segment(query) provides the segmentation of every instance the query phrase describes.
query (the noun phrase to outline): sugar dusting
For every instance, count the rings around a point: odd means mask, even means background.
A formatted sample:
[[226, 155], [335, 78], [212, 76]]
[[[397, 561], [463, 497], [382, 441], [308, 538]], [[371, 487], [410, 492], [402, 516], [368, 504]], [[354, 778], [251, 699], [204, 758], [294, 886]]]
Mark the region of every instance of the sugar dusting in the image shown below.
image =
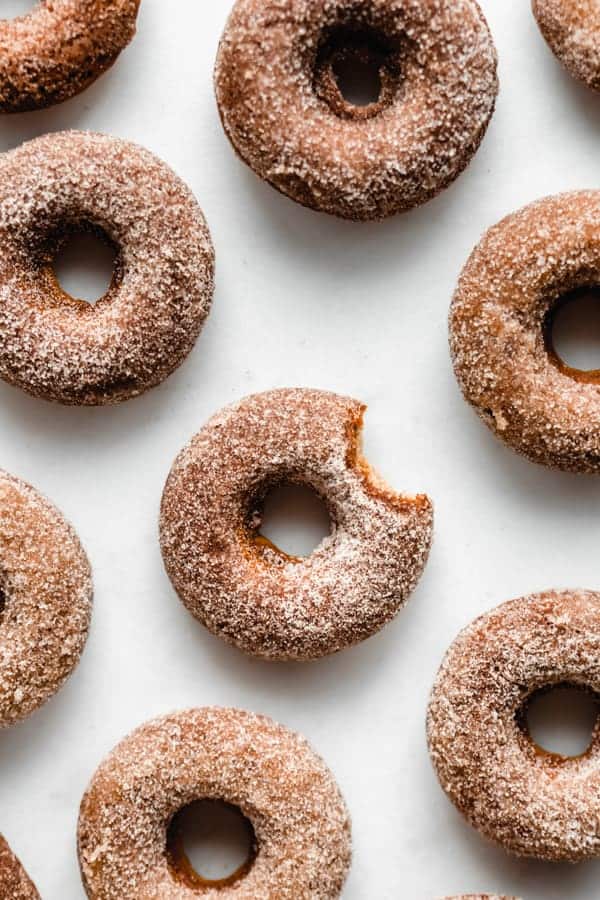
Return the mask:
[[550, 197], [529, 205], [491, 228], [474, 251], [461, 276], [450, 314], [450, 342], [456, 375], [466, 398], [490, 428], [507, 444], [536, 462], [566, 470], [585, 472], [600, 472], [600, 373], [583, 373], [565, 366], [548, 347], [545, 331], [546, 318], [560, 297], [578, 288], [600, 284], [600, 192], [586, 191]]
[[63, 101], [79, 93], [111, 66], [135, 35], [137, 14], [140, 0], [41, 0], [30, 13], [10, 20], [0, 18], [0, 112], [20, 112], [43, 108]]
[[303, 738], [265, 717], [231, 709], [207, 708], [173, 714], [147, 723], [119, 744], [98, 769], [82, 801], [78, 834], [79, 856], [86, 891], [91, 900], [121, 900], [135, 896], [139, 900], [191, 900], [198, 895], [169, 864], [166, 845], [167, 826], [178, 810], [198, 799], [219, 799], [237, 806], [253, 825], [259, 850], [250, 871], [232, 887], [202, 890], [207, 900], [269, 900], [332, 900], [339, 897], [350, 865], [351, 853], [350, 823], [347, 810], [330, 771]]
[[[206, 222], [191, 192], [167, 165], [139, 146], [104, 135], [80, 132], [63, 132], [35, 139], [0, 158], [0, 377], [39, 397], [68, 404], [93, 405], [123, 401], [162, 382], [189, 354], [209, 312], [214, 286], [214, 252]], [[70, 297], [59, 288], [52, 266], [58, 246], [70, 228], [98, 226], [119, 249], [117, 268], [109, 292], [94, 305]]]
[[[462, 172], [479, 146], [493, 112], [498, 88], [496, 51], [483, 13], [473, 0], [238, 0], [221, 39], [215, 74], [216, 94], [224, 128], [238, 154], [258, 175], [295, 200], [313, 208], [355, 220], [379, 219], [411, 208], [435, 196]], [[326, 91], [315, 89], [315, 69], [324, 37], [342, 27], [360, 35], [361, 29], [374, 30], [396, 49], [402, 71], [392, 97], [372, 114], [346, 104], [329, 76]]]
[[34, 489], [20, 480], [0, 471], [0, 579], [6, 603], [0, 617], [0, 727], [8, 726], [26, 717], [48, 700], [61, 686], [78, 662], [86, 640], [90, 624], [92, 591], [90, 566], [76, 534], [57, 509]]
[[434, 685], [428, 715], [427, 730], [431, 757], [444, 791], [475, 828], [513, 854], [551, 861], [578, 861], [600, 855], [600, 726], [596, 727], [590, 749], [580, 757], [568, 758], [546, 752], [534, 744], [519, 720], [523, 705], [536, 690], [567, 682], [600, 693], [600, 593], [579, 591], [550, 591], [506, 603], [470, 624], [451, 645]]
[[[311, 659], [343, 649], [369, 637], [394, 617], [412, 592], [426, 563], [432, 537], [432, 508], [428, 497], [397, 495], [378, 481], [360, 455], [358, 440], [364, 407], [357, 401], [316, 390], [288, 389], [252, 396], [217, 413], [181, 453], [172, 468], [163, 496], [160, 527], [161, 546], [167, 571], [183, 603], [208, 629], [249, 653], [270, 659]], [[332, 532], [308, 558], [292, 559], [258, 537], [261, 501], [269, 489], [281, 483], [306, 484], [323, 498], [332, 518]]]
[[35, 887], [27, 875], [21, 864], [11, 850], [5, 839], [0, 834], [0, 897], [6, 900], [40, 900], [40, 896]]
[[543, 35], [555, 55], [572, 75], [596, 90], [600, 90], [600, 7], [597, 0], [532, 0], [533, 10]]

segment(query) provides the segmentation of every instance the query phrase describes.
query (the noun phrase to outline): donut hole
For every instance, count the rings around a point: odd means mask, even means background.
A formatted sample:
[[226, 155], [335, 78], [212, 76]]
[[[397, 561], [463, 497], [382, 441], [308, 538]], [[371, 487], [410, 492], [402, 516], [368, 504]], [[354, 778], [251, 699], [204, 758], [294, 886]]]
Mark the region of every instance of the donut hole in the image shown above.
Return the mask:
[[55, 238], [55, 250], [52, 256], [52, 267], [61, 290], [69, 297], [92, 304], [105, 297], [114, 284], [119, 269], [119, 249], [102, 228], [86, 223], [78, 226], [68, 228]]
[[330, 514], [325, 503], [318, 493], [307, 485], [285, 482], [269, 487], [254, 505], [251, 514], [251, 528], [257, 540], [291, 558], [301, 558], [310, 556], [326, 537], [331, 534], [332, 526]]
[[5, 21], [25, 16], [31, 13], [39, 4], [39, 0], [2, 0], [2, 14], [0, 17], [0, 21]]
[[538, 749], [558, 757], [569, 758], [577, 758], [583, 756], [591, 749], [599, 723], [600, 709], [600, 696], [588, 688], [577, 685], [565, 683], [536, 691], [528, 698], [521, 713], [521, 723], [530, 739]]
[[600, 287], [594, 286], [578, 289], [560, 297], [554, 304], [547, 317], [545, 325], [545, 334], [547, 349], [560, 368], [584, 380], [596, 381], [600, 376]]
[[222, 801], [210, 800], [199, 800], [183, 808], [172, 819], [167, 832], [167, 852], [171, 869], [176, 877], [191, 888], [222, 887], [230, 886], [244, 878], [251, 869], [257, 854], [257, 844], [254, 830], [251, 823], [238, 808]]
[[394, 101], [402, 79], [401, 66], [401, 49], [398, 43], [392, 41], [382, 32], [373, 28], [341, 25], [324, 33], [317, 54], [314, 78], [314, 89], [318, 96], [328, 104], [335, 114], [343, 118], [368, 118], [378, 114]]

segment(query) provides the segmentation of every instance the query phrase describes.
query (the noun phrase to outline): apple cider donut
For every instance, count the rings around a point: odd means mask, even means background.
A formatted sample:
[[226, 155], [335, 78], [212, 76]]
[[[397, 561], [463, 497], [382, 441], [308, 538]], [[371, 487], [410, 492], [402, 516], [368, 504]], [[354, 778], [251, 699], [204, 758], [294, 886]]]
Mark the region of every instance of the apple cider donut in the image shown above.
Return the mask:
[[[330, 771], [302, 737], [267, 718], [238, 710], [213, 707], [186, 711], [159, 718], [140, 727], [118, 745], [98, 769], [82, 801], [78, 829], [79, 860], [84, 884], [89, 900], [192, 900], [200, 895], [221, 900], [331, 900], [340, 896], [351, 862], [351, 828], [346, 806]], [[208, 881], [195, 872], [181, 848], [172, 844], [172, 823], [179, 812], [198, 800], [222, 801], [235, 807], [247, 818], [254, 840], [248, 861], [235, 875], [223, 882]]]
[[600, 855], [600, 723], [596, 726], [590, 748], [579, 757], [565, 757], [542, 749], [530, 738], [526, 723], [526, 708], [532, 697], [557, 685], [569, 685], [600, 695], [600, 593], [581, 591], [551, 591], [508, 602], [474, 621], [457, 638], [448, 651], [433, 688], [427, 726], [430, 754], [443, 790], [474, 828], [512, 854], [551, 861], [578, 861]]
[[[375, 476], [361, 454], [359, 443], [365, 406], [354, 400], [317, 390], [283, 389], [252, 396], [216, 414], [177, 457], [163, 493], [160, 527], [162, 553], [169, 576], [183, 603], [208, 629], [248, 653], [274, 660], [308, 660], [335, 652], [366, 639], [395, 616], [415, 586], [426, 562], [432, 537], [432, 507], [428, 497], [397, 495]], [[332, 532], [309, 557], [298, 559], [282, 552], [259, 534], [264, 497], [276, 486], [287, 483], [308, 485], [325, 501], [332, 521]]]
[[[215, 75], [217, 101], [226, 133], [240, 158], [273, 187], [305, 206], [352, 220], [380, 219], [419, 206], [446, 188], [467, 166], [482, 140], [494, 110], [498, 89], [496, 52], [486, 21], [476, 0], [237, 0], [223, 34], [218, 54]], [[373, 69], [380, 82], [379, 98], [367, 106], [354, 105], [344, 98], [338, 82], [339, 67], [354, 62]]]
[[[167, 165], [139, 146], [104, 135], [79, 132], [63, 132], [37, 138], [0, 158], [0, 377], [38, 397], [74, 405], [99, 405], [127, 400], [160, 383], [180, 365], [193, 346], [209, 311], [213, 290], [214, 253], [207, 225], [191, 192]], [[52, 265], [59, 250], [73, 232], [89, 230], [101, 235], [116, 249], [117, 259], [110, 289], [95, 305], [70, 297], [60, 288]]]
[[600, 8], [596, 0], [532, 0], [533, 11], [543, 36], [554, 54], [568, 71], [573, 76], [596, 90], [600, 90]]
[[44, 108], [68, 99], [84, 90], [114, 63], [121, 52], [130, 42], [135, 34], [139, 0], [40, 0], [29, 13], [10, 20], [0, 18], [0, 112], [21, 112]]
[[84, 551], [74, 531], [55, 507], [30, 486], [0, 470], [0, 727], [8, 726], [28, 716], [57, 692], [77, 664], [87, 638], [91, 615], [92, 585], [90, 567]]
[[0, 897], [4, 900], [40, 900], [40, 895], [26, 873], [21, 864], [10, 848], [5, 839], [0, 834]]
[[455, 372], [465, 397], [492, 431], [509, 446], [536, 462], [560, 469], [583, 472], [600, 472], [600, 371], [582, 371], [568, 367], [557, 355], [552, 344], [552, 326], [556, 310], [578, 296], [577, 292], [600, 285], [600, 191], [583, 191], [542, 199], [509, 216], [488, 231], [464, 268], [450, 312], [450, 342]]

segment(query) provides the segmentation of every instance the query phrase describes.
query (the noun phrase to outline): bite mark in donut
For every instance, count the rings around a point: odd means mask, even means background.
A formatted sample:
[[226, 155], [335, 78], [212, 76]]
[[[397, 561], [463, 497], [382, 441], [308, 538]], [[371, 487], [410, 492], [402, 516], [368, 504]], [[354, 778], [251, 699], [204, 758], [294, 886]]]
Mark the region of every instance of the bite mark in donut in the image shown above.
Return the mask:
[[[360, 430], [365, 407], [355, 400], [316, 390], [281, 389], [250, 397], [216, 414], [175, 460], [163, 494], [160, 525], [161, 546], [166, 569], [179, 596], [190, 611], [213, 632], [248, 653], [270, 659], [312, 659], [341, 650], [371, 636], [395, 616], [415, 586], [426, 562], [432, 537], [432, 507], [428, 497], [395, 494], [371, 469], [360, 451]], [[285, 554], [260, 534], [262, 503], [269, 490], [285, 482], [306, 485], [320, 496], [330, 512], [332, 531], [309, 557], [299, 558]]]

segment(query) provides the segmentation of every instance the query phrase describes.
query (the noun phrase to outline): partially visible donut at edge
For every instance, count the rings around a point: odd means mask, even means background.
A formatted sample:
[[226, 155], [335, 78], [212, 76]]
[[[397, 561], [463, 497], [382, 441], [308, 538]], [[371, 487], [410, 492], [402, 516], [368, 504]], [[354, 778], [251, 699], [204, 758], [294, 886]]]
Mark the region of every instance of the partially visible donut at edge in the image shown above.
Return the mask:
[[572, 76], [595, 90], [600, 90], [600, 8], [596, 0], [532, 0], [532, 8], [541, 32], [553, 53]]
[[[214, 290], [214, 251], [206, 221], [190, 189], [166, 164], [140, 146], [103, 134], [72, 131], [51, 134], [28, 142], [0, 157], [0, 377], [37, 397], [72, 405], [100, 405], [128, 400], [163, 382], [183, 361], [193, 347], [208, 314]], [[60, 288], [54, 269], [55, 256], [74, 233], [90, 231], [109, 243], [117, 255], [112, 281], [105, 295], [93, 304], [72, 297]]]
[[2, 835], [0, 835], [0, 900], [40, 900], [40, 896], [35, 886], [28, 876], [19, 860], [15, 855]]
[[[496, 50], [484, 16], [476, 0], [369, 0], [360, 4], [344, 0], [236, 0], [220, 44], [215, 71], [216, 95], [224, 129], [238, 155], [263, 179], [289, 197], [306, 206], [352, 220], [376, 220], [411, 209], [434, 197], [463, 171], [478, 148], [494, 110], [498, 90]], [[344, 98], [336, 76], [336, 66], [356, 60], [379, 68], [380, 98], [366, 107], [354, 105]]]
[[[189, 611], [212, 632], [250, 654], [273, 660], [309, 660], [333, 653], [367, 639], [394, 618], [416, 586], [428, 558], [433, 528], [433, 510], [429, 497], [394, 493], [371, 469], [361, 453], [360, 437], [365, 406], [356, 400], [323, 391], [304, 389], [279, 389], [248, 397], [218, 412], [179, 454], [172, 468], [163, 493], [160, 522], [160, 536], [163, 559], [172, 584]], [[332, 520], [332, 530], [310, 556], [297, 558], [284, 553], [259, 534], [264, 499], [272, 488], [288, 483], [306, 485], [323, 499]]]
[[45, 108], [64, 101], [80, 93], [112, 66], [121, 52], [134, 37], [140, 0], [40, 0], [30, 12], [12, 19], [0, 19], [0, 112], [22, 112]]
[[93, 592], [90, 565], [76, 533], [57, 508], [30, 485], [0, 470], [0, 728], [10, 726], [29, 716], [56, 693], [77, 665], [86, 642], [90, 625]]

